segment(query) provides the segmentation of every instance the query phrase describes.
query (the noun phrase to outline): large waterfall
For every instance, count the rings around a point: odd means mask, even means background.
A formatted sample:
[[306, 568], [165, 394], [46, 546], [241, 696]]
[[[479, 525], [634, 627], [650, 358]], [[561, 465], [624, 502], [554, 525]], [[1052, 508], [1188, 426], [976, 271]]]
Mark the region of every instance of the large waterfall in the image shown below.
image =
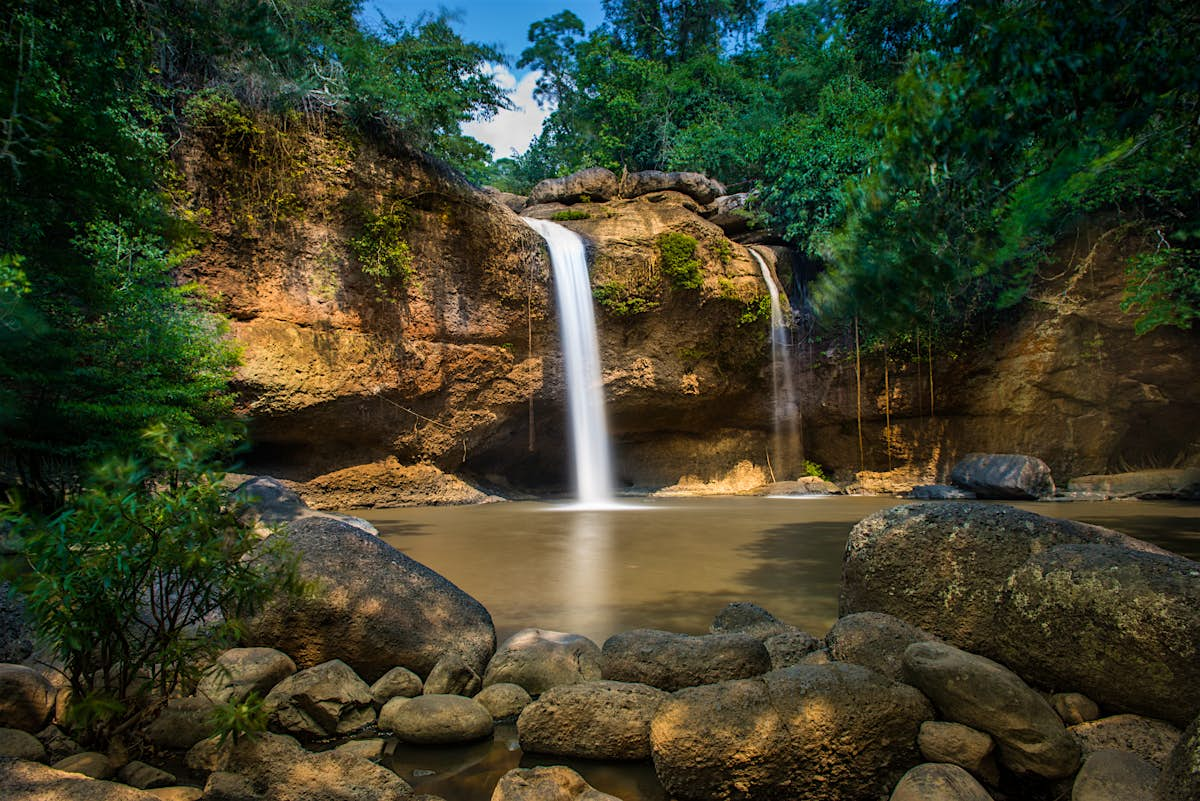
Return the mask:
[[773, 397], [773, 413], [772, 470], [777, 480], [789, 480], [802, 473], [803, 454], [801, 425], [794, 371], [790, 352], [791, 328], [783, 313], [779, 292], [770, 269], [760, 254], [751, 247], [747, 249], [758, 264], [769, 292], [771, 309], [770, 328], [772, 359]]
[[529, 218], [523, 219], [546, 240], [549, 250], [555, 286], [563, 351], [575, 486], [579, 504], [583, 506], [607, 506], [613, 503], [613, 473], [604, 403], [599, 351], [593, 309], [593, 300], [583, 241], [577, 234], [553, 222]]

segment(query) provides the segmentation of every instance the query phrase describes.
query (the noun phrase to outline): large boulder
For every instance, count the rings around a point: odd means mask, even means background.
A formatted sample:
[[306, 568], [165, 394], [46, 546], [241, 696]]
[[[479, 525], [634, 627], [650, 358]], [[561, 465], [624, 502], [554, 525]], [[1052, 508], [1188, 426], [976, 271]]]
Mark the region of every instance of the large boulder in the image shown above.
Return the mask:
[[1171, 753], [1162, 771], [1157, 787], [1159, 801], [1194, 801], [1200, 797], [1200, 716], [1197, 716], [1185, 730], [1180, 740]]
[[602, 671], [604, 679], [644, 684], [670, 691], [693, 686], [760, 675], [771, 669], [770, 656], [761, 641], [752, 636], [740, 633], [693, 636], [649, 629], [638, 629], [613, 635], [605, 643], [602, 650]]
[[55, 708], [56, 692], [50, 682], [38, 672], [26, 666], [14, 664], [0, 664], [0, 727], [13, 728], [35, 734], [46, 726]]
[[159, 801], [154, 795], [125, 785], [92, 779], [77, 773], [67, 772], [24, 760], [0, 759], [0, 780], [4, 801]]
[[290, 524], [282, 535], [297, 555], [300, 576], [317, 585], [316, 591], [303, 597], [276, 600], [249, 623], [248, 640], [272, 645], [290, 654], [302, 668], [339, 658], [369, 681], [374, 681], [395, 666], [403, 666], [425, 677], [446, 652], [456, 652], [477, 672], [482, 672], [495, 647], [495, 633], [491, 617], [481, 604], [443, 577], [380, 540], [344, 522], [326, 517], [304, 517]]
[[592, 167], [561, 178], [544, 179], [534, 186], [528, 198], [528, 206], [551, 203], [576, 203], [583, 200], [598, 201], [606, 201], [618, 195], [618, 180], [611, 171], [601, 167]]
[[921, 723], [934, 715], [928, 701], [914, 688], [889, 681], [864, 667], [845, 664], [788, 667], [756, 678], [690, 688], [676, 693], [661, 705], [651, 724], [652, 754], [656, 771], [670, 797], [687, 801], [736, 799], [828, 801], [885, 796], [905, 771], [921, 761], [915, 742]]
[[875, 612], [860, 612], [840, 618], [826, 635], [825, 640], [830, 656], [837, 661], [849, 662], [867, 667], [892, 680], [901, 680], [903, 655], [908, 646], [916, 642], [935, 641], [936, 637], [891, 615]]
[[1154, 801], [1156, 785], [1160, 778], [1160, 770], [1130, 752], [1104, 749], [1089, 756], [1076, 776], [1072, 786], [1071, 801]]
[[621, 801], [615, 797], [592, 788], [576, 771], [564, 766], [547, 766], [528, 768], [515, 768], [502, 776], [493, 793], [491, 801]]
[[190, 748], [213, 733], [214, 702], [205, 696], [190, 696], [181, 698], [172, 698], [146, 730], [146, 738], [152, 744], [160, 748], [181, 750]]
[[1181, 734], [1179, 729], [1164, 721], [1131, 714], [1120, 714], [1072, 725], [1068, 729], [1080, 745], [1084, 758], [1092, 753], [1104, 750], [1120, 750], [1132, 753], [1156, 767], [1161, 768], [1167, 763], [1169, 756], [1180, 740]]
[[349, 515], [311, 509], [295, 490], [272, 476], [255, 476], [244, 481], [234, 491], [234, 496], [247, 505], [242, 517], [244, 522], [253, 522], [265, 533], [269, 531], [269, 527], [293, 522], [306, 517], [317, 517], [335, 519], [374, 535], [379, 533], [368, 521]]
[[264, 707], [272, 726], [299, 737], [316, 739], [349, 734], [374, 723], [376, 719], [370, 687], [348, 666], [337, 659], [300, 671], [277, 684], [265, 698]]
[[232, 648], [220, 655], [213, 667], [208, 670], [202, 678], [197, 688], [197, 694], [217, 703], [240, 701], [252, 693], [262, 696], [269, 692], [277, 683], [296, 672], [296, 666], [292, 659], [285, 654], [271, 647]]
[[493, 718], [486, 708], [474, 699], [456, 695], [424, 695], [413, 699], [394, 698], [381, 710], [379, 728], [393, 732], [403, 742], [418, 745], [443, 745], [469, 742], [490, 736], [494, 730]]
[[957, 765], [936, 763], [925, 763], [912, 768], [903, 776], [890, 797], [889, 801], [991, 801], [991, 797], [981, 785], [965, 770]]
[[973, 453], [962, 458], [951, 470], [951, 480], [953, 484], [982, 498], [997, 499], [1036, 499], [1053, 495], [1055, 488], [1050, 469], [1042, 460], [1035, 457], [1016, 454], [995, 454]]
[[670, 696], [667, 692], [644, 685], [610, 681], [596, 681], [582, 684], [562, 685], [550, 690], [523, 710], [518, 720], [518, 736], [523, 751], [593, 759], [645, 759], [650, 757], [650, 722], [661, 704]]
[[1104, 706], [1184, 723], [1200, 711], [1200, 564], [1110, 530], [997, 505], [947, 503], [903, 506], [876, 513], [856, 525], [848, 539], [843, 565], [840, 615], [869, 610], [889, 613], [959, 646], [1004, 664], [1035, 685], [1076, 689]]
[[46, 750], [42, 743], [30, 733], [18, 729], [0, 728], [0, 758], [14, 758], [35, 761], [45, 761], [47, 754]]
[[690, 172], [666, 172], [654, 170], [650, 170], [627, 174], [621, 184], [621, 195], [631, 198], [654, 192], [673, 191], [688, 195], [701, 204], [708, 205], [726, 194], [726, 188], [723, 184], [700, 173]]
[[601, 650], [593, 641], [581, 635], [533, 628], [528, 628], [517, 632], [499, 647], [489, 663], [483, 678], [484, 687], [500, 683], [509, 683], [519, 685], [532, 695], [538, 695], [555, 686], [601, 679]]
[[903, 660], [904, 679], [930, 698], [945, 718], [990, 734], [997, 742], [1001, 762], [1014, 772], [1052, 778], [1063, 778], [1071, 775], [1079, 765], [1080, 748], [1046, 700], [1005, 667], [986, 658], [937, 642], [920, 642], [907, 647]]

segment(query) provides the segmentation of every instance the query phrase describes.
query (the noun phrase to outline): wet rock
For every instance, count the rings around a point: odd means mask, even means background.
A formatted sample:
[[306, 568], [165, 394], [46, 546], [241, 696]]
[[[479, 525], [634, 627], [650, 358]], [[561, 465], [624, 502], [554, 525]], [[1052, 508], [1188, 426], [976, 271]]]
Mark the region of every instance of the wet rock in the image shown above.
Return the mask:
[[927, 721], [921, 725], [918, 737], [918, 746], [924, 759], [934, 763], [949, 763], [961, 767], [992, 785], [997, 784], [999, 779], [997, 766], [993, 757], [994, 742], [988, 734], [957, 723], [941, 721]]
[[765, 640], [764, 645], [768, 652], [773, 670], [798, 664], [807, 656], [824, 647], [824, 642], [803, 631], [798, 630], [790, 633], [778, 634]]
[[947, 503], [901, 506], [869, 516], [852, 529], [844, 556], [840, 614], [872, 610], [889, 613], [963, 648], [998, 661], [1037, 685], [1073, 688], [1106, 707], [1137, 712], [1183, 723], [1200, 710], [1200, 565], [1121, 534], [1094, 526], [1049, 518], [1005, 506]]
[[933, 484], [931, 485], [917, 485], [909, 492], [908, 497], [919, 500], [954, 500], [958, 501], [976, 499], [976, 493], [949, 485]]
[[710, 634], [742, 633], [763, 641], [777, 635], [794, 633], [799, 629], [781, 621], [761, 606], [750, 602], [737, 602], [729, 604], [716, 615], [709, 628]]
[[759, 675], [770, 670], [771, 662], [765, 647], [757, 638], [744, 634], [716, 634], [693, 636], [648, 629], [639, 629], [614, 635], [605, 642], [602, 651], [602, 674], [605, 679], [644, 684], [670, 691], [687, 687]]
[[170, 699], [167, 705], [155, 720], [147, 727], [146, 736], [149, 742], [161, 748], [180, 750], [187, 749], [211, 735], [213, 730], [212, 719], [215, 704], [207, 698], [196, 696], [182, 698]]
[[925, 763], [914, 767], [903, 776], [890, 797], [889, 801], [991, 801], [991, 797], [972, 775], [959, 766], [952, 764]]
[[31, 668], [15, 664], [0, 664], [0, 726], [34, 733], [44, 728], [49, 722], [55, 707], [56, 694], [52, 685], [39, 673]]
[[592, 640], [580, 635], [534, 628], [527, 628], [516, 633], [500, 646], [488, 665], [483, 682], [485, 687], [500, 683], [510, 683], [519, 685], [532, 695], [537, 695], [559, 685], [598, 680], [601, 676], [601, 650]]
[[1122, 750], [1135, 754], [1159, 769], [1164, 766], [1170, 754], [1181, 738], [1180, 730], [1167, 722], [1130, 714], [1121, 714], [1073, 725], [1068, 729], [1079, 743], [1084, 756], [1102, 750]]
[[658, 708], [670, 696], [665, 692], [646, 685], [609, 681], [597, 681], [554, 687], [523, 710], [518, 720], [518, 733], [522, 751], [592, 759], [647, 759], [650, 755], [650, 722]]
[[139, 761], [131, 761], [121, 768], [117, 773], [118, 780], [125, 784], [144, 790], [171, 786], [177, 784], [177, 779], [173, 774]]
[[1155, 801], [1155, 787], [1160, 777], [1160, 770], [1130, 752], [1113, 750], [1101, 750], [1089, 755], [1074, 780], [1071, 793], [1071, 801]]
[[301, 599], [278, 599], [249, 623], [249, 639], [271, 643], [292, 656], [300, 666], [307, 667], [339, 658], [371, 682], [398, 664], [426, 676], [445, 653], [456, 652], [477, 672], [483, 670], [496, 644], [491, 618], [482, 605], [441, 576], [378, 539], [334, 519], [308, 516], [290, 524], [283, 536], [298, 555], [300, 577], [318, 585], [318, 591]]
[[599, 791], [592, 787], [576, 772], [565, 766], [552, 766], [548, 767], [520, 768], [511, 770], [502, 776], [495, 789], [491, 801], [621, 801], [615, 797]]
[[478, 673], [459, 654], [451, 652], [443, 656], [437, 663], [426, 679], [422, 691], [424, 695], [452, 695], [473, 696], [482, 688], [482, 681]]
[[1106, 498], [1173, 499], [1200, 499], [1200, 468], [1133, 471], [1120, 474], [1082, 476], [1071, 479], [1068, 483], [1068, 490], [1073, 493], [1096, 495]]
[[871, 669], [892, 680], [901, 680], [903, 654], [907, 647], [916, 642], [937, 641], [936, 637], [893, 616], [877, 612], [860, 612], [840, 618], [826, 635], [825, 642], [831, 656], [834, 660], [858, 664]]
[[1050, 701], [1053, 708], [1067, 726], [1071, 726], [1097, 719], [1100, 715], [1099, 707], [1096, 703], [1081, 693], [1056, 693], [1051, 696]]
[[497, 683], [484, 688], [480, 693], [475, 696], [475, 700], [484, 706], [492, 716], [495, 721], [516, 716], [520, 714], [522, 710], [532, 702], [531, 696], [524, 688], [519, 685], [507, 683]]
[[397, 697], [411, 698], [423, 693], [423, 683], [420, 677], [403, 667], [397, 667], [390, 670], [371, 685], [370, 690], [374, 704], [381, 707], [391, 699]]
[[264, 697], [278, 682], [296, 672], [296, 664], [285, 654], [272, 648], [260, 647], [230, 649], [219, 656], [215, 664], [202, 678], [197, 688], [197, 694], [217, 703], [237, 702], [243, 700], [252, 692]]
[[627, 175], [621, 185], [621, 194], [625, 197], [631, 198], [655, 192], [672, 191], [688, 195], [700, 204], [706, 205], [714, 202], [717, 198], [726, 194], [726, 189], [723, 184], [700, 173], [688, 172], [665, 172], [654, 170], [646, 170]]
[[83, 752], [57, 761], [52, 767], [56, 770], [72, 773], [77, 773], [93, 779], [107, 779], [112, 777], [115, 771], [111, 762], [106, 755], [96, 752]]
[[909, 646], [904, 653], [903, 670], [905, 680], [922, 691], [946, 718], [990, 734], [997, 741], [1001, 762], [1015, 773], [1030, 773], [1049, 778], [1061, 778], [1071, 775], [1078, 765], [1081, 750], [1047, 702], [1007, 668], [986, 658], [938, 642], [920, 642]]
[[954, 485], [975, 493], [979, 498], [1000, 499], [1037, 499], [1054, 495], [1055, 488], [1050, 469], [1042, 460], [1035, 457], [1016, 454], [993, 454], [973, 453], [964, 457], [951, 469], [951, 480]]
[[888, 681], [874, 672], [856, 665], [836, 664], [823, 666], [800, 666], [774, 671], [760, 677], [690, 688], [677, 692], [661, 705], [651, 724], [652, 755], [657, 774], [671, 797], [687, 801], [731, 799], [830, 801], [852, 798], [875, 798], [886, 795], [907, 769], [921, 762], [915, 745], [920, 724], [934, 715], [928, 701], [914, 688]]
[[264, 705], [271, 726], [303, 738], [321, 738], [349, 734], [375, 722], [375, 716], [370, 689], [351, 668], [339, 660], [332, 660], [317, 666], [300, 671], [277, 684], [266, 697]]
[[1200, 716], [1197, 716], [1185, 730], [1177, 745], [1172, 750], [1162, 770], [1157, 789], [1159, 801], [1193, 801], [1200, 797]]
[[380, 729], [392, 731], [402, 741], [417, 745], [441, 745], [470, 742], [490, 736], [493, 730], [493, 718], [485, 707], [473, 699], [455, 695], [424, 695], [413, 699], [392, 699], [381, 712]]
[[616, 176], [609, 170], [599, 167], [592, 167], [561, 178], [544, 179], [534, 186], [527, 201], [529, 206], [555, 202], [576, 203], [583, 200], [596, 201], [606, 201], [616, 196], [618, 192], [618, 182]]
[[76, 773], [62, 771], [33, 762], [21, 760], [0, 759], [0, 780], [4, 801], [158, 801], [155, 796], [143, 791], [117, 783], [95, 780]]
[[47, 751], [41, 742], [31, 734], [22, 730], [7, 728], [0, 728], [0, 758], [13, 758], [34, 761], [44, 761], [47, 756]]

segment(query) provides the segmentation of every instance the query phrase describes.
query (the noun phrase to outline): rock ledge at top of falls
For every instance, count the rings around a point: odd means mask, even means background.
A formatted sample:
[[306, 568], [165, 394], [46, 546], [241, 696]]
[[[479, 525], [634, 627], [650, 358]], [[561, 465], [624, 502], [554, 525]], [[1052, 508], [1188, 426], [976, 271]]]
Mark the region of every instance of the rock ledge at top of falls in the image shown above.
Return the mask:
[[611, 171], [601, 167], [591, 167], [560, 178], [545, 179], [533, 187], [527, 201], [528, 207], [552, 203], [574, 204], [607, 201], [617, 197], [634, 198], [656, 192], [676, 192], [688, 196], [705, 207], [727, 194], [723, 184], [701, 173], [691, 172], [668, 172], [651, 170], [629, 173], [619, 178]]

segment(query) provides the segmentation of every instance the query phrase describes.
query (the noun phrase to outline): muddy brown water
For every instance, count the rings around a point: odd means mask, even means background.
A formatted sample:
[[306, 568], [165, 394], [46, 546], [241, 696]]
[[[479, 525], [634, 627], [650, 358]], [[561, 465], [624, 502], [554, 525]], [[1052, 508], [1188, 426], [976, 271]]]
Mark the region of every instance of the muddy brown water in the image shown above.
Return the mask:
[[[583, 634], [599, 644], [616, 632], [639, 627], [704, 634], [715, 614], [727, 603], [746, 600], [758, 603], [783, 620], [821, 637], [836, 619], [842, 553], [849, 530], [863, 516], [905, 502], [893, 498], [833, 497], [825, 498], [734, 498], [626, 499], [616, 511], [575, 511], [562, 504], [531, 502], [353, 512], [375, 523], [385, 541], [447, 577], [486, 606], [493, 616], [500, 642], [519, 629], [532, 626]], [[622, 764], [546, 758], [521, 753], [512, 724], [499, 726], [493, 740], [458, 748], [425, 749], [399, 746], [386, 763], [418, 789], [454, 801], [488, 801], [499, 777], [511, 767], [568, 763], [596, 787], [627, 801], [659, 801], [666, 798], [649, 764]], [[1020, 503], [1014, 505], [1043, 514], [1103, 525], [1200, 561], [1200, 503], [1114, 501], [1110, 502]]]

